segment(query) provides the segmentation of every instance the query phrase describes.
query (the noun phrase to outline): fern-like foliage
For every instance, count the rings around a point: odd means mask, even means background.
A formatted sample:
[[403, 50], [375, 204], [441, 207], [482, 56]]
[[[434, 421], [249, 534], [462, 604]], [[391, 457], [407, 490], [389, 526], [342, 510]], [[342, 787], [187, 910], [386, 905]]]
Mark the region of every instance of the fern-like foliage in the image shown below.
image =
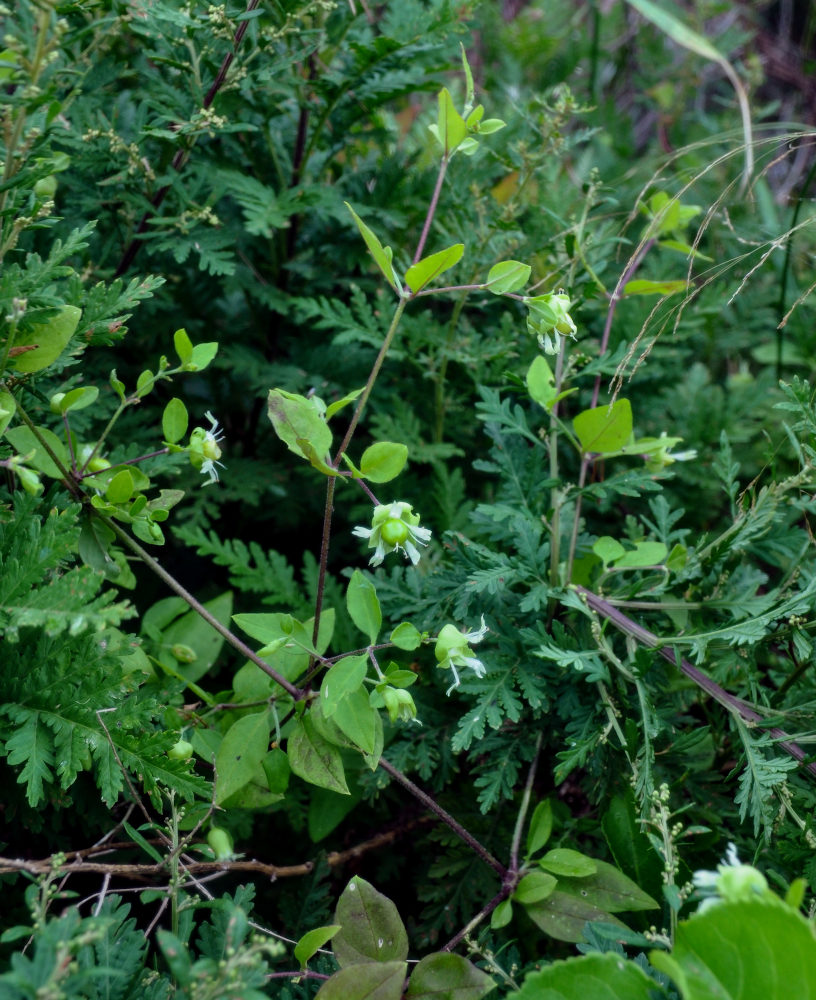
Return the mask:
[[200, 555], [210, 557], [216, 565], [228, 567], [230, 585], [243, 592], [262, 595], [262, 604], [281, 605], [296, 614], [306, 607], [302, 588], [296, 580], [294, 571], [283, 555], [273, 551], [265, 551], [255, 542], [245, 543], [239, 540], [222, 540], [215, 531], [206, 532], [198, 527], [178, 527], [174, 533]]
[[69, 565], [79, 536], [78, 506], [69, 507], [60, 513], [53, 509], [43, 517], [39, 513], [40, 502], [23, 494], [16, 494], [13, 514], [7, 514], [0, 522], [0, 632], [7, 642], [15, 642], [22, 628], [39, 628], [50, 636], [66, 631], [75, 636], [91, 629], [98, 630], [117, 625], [135, 613], [128, 601], [115, 601], [115, 591], [99, 592], [104, 579], [89, 568]]
[[105, 579], [88, 568], [73, 565], [79, 536], [78, 507], [41, 514], [38, 499], [16, 494], [13, 515], [0, 521], [0, 626], [4, 641], [3, 671], [0, 675], [0, 752], [15, 771], [30, 806], [37, 807], [58, 787], [67, 791], [82, 771], [92, 771], [104, 802], [112, 806], [124, 787], [123, 768], [139, 778], [148, 794], [158, 798], [160, 787], [174, 788], [187, 800], [209, 788], [205, 780], [189, 775], [187, 766], [167, 759], [166, 751], [176, 738], [172, 733], [156, 732], [156, 721], [164, 712], [167, 694], [145, 685], [144, 675], [128, 664], [132, 653], [129, 639], [114, 627], [134, 613], [128, 602], [116, 602], [113, 590], [101, 590]]
[[205, 780], [189, 774], [186, 764], [168, 759], [166, 752], [175, 740], [175, 734], [155, 731], [155, 722], [165, 710], [158, 691], [141, 685], [142, 674], [127, 674], [128, 640], [114, 632], [74, 637], [66, 632], [54, 637], [26, 628], [15, 645], [9, 645], [0, 684], [0, 744], [9, 764], [17, 771], [17, 781], [25, 786], [26, 798], [33, 808], [43, 803], [55, 785], [68, 790], [82, 771], [92, 771], [103, 800], [112, 806], [124, 787], [123, 767], [140, 779], [147, 792], [156, 797], [160, 786], [175, 789], [186, 799], [208, 792]]
[[734, 801], [739, 807], [740, 821], [751, 820], [754, 828], [754, 836], [758, 836], [761, 829], [769, 840], [778, 808], [777, 798], [790, 772], [799, 765], [788, 755], [771, 755], [775, 741], [768, 735], [754, 736], [739, 718], [734, 717], [734, 722], [744, 750], [744, 767], [739, 778], [739, 788]]

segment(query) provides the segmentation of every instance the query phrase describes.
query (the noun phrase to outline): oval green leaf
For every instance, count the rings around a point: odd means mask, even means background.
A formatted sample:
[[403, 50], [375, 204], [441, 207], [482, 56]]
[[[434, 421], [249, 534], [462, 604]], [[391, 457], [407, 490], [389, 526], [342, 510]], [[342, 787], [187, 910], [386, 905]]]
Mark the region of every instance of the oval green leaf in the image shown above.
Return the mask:
[[23, 373], [34, 373], [46, 368], [55, 361], [64, 350], [77, 328], [82, 312], [78, 307], [65, 304], [53, 318], [33, 327], [24, 334], [24, 341], [15, 342], [14, 347], [32, 346], [32, 349], [16, 356], [12, 362], [16, 371]]
[[596, 453], [603, 454], [619, 451], [629, 440], [632, 434], [633, 424], [631, 405], [627, 398], [617, 399], [610, 407], [606, 405], [583, 411], [574, 418], [573, 425], [582, 450], [586, 454]]
[[325, 740], [316, 730], [313, 722], [307, 712], [297, 723], [287, 741], [287, 752], [290, 766], [293, 772], [307, 782], [343, 794], [349, 794], [339, 749]]
[[636, 549], [625, 551], [623, 555], [615, 560], [615, 566], [619, 568], [632, 568], [661, 565], [668, 554], [668, 547], [663, 543], [651, 541], [636, 542]]
[[134, 492], [134, 484], [133, 477], [129, 469], [125, 468], [116, 473], [110, 481], [105, 492], [105, 497], [110, 503], [117, 504], [124, 503], [131, 498]]
[[587, 922], [600, 921], [622, 927], [626, 926], [606, 911], [592, 905], [581, 899], [562, 892], [557, 889], [542, 902], [528, 905], [525, 910], [530, 919], [545, 933], [557, 940], [575, 943], [583, 940], [583, 928]]
[[220, 804], [245, 785], [249, 783], [260, 766], [268, 750], [270, 729], [269, 713], [265, 711], [241, 717], [227, 730], [219, 747], [216, 757], [216, 804]]
[[507, 260], [496, 263], [489, 271], [486, 286], [488, 290], [494, 294], [499, 295], [520, 290], [527, 282], [531, 273], [531, 266], [515, 260]]
[[406, 283], [414, 294], [418, 292], [434, 279], [459, 262], [464, 253], [464, 244], [459, 243], [428, 256], [411, 266], [405, 274]]
[[418, 648], [421, 643], [421, 633], [409, 622], [401, 622], [392, 632], [390, 638], [391, 643], [400, 649], [407, 651], [412, 651]]
[[304, 968], [309, 960], [320, 948], [334, 937], [340, 929], [340, 925], [335, 924], [312, 929], [304, 934], [295, 945], [294, 954], [301, 968]]
[[394, 903], [362, 878], [355, 876], [348, 884], [339, 898], [335, 912], [335, 922], [342, 926], [342, 930], [333, 940], [333, 951], [341, 968], [352, 966], [359, 969], [361, 963], [382, 963], [403, 962], [408, 956], [408, 942], [406, 930]]
[[184, 437], [187, 431], [189, 420], [188, 412], [184, 403], [179, 399], [175, 397], [169, 401], [164, 410], [162, 418], [162, 429], [165, 441], [171, 444], [175, 444]]
[[361, 688], [345, 696], [335, 707], [331, 719], [352, 743], [366, 754], [379, 756], [382, 751], [382, 722], [378, 711], [371, 706], [367, 693]]
[[558, 881], [558, 891], [575, 896], [610, 913], [647, 910], [658, 908], [658, 903], [622, 872], [610, 864], [600, 861], [592, 861], [597, 870], [588, 876], [574, 879], [561, 877]]
[[548, 852], [539, 861], [540, 866], [548, 871], [561, 876], [581, 877], [596, 873], [597, 865], [594, 860], [579, 852], [566, 848], [557, 848]]
[[554, 876], [542, 871], [532, 871], [522, 878], [513, 894], [512, 899], [517, 902], [524, 905], [540, 902], [549, 897], [560, 882]]
[[519, 991], [511, 995], [514, 1000], [576, 1000], [581, 997], [593, 1000], [651, 1000], [657, 993], [656, 983], [638, 965], [614, 953], [594, 954], [554, 962], [542, 969], [529, 973]]
[[649, 957], [655, 967], [671, 976], [679, 986], [684, 1000], [713, 996], [739, 1000], [788, 1000], [792, 998], [816, 996], [816, 943], [811, 922], [795, 911], [781, 904], [747, 901], [731, 903], [722, 902], [679, 923], [673, 954], [651, 952]]
[[60, 401], [59, 406], [59, 410], [63, 414], [71, 410], [75, 411], [83, 409], [93, 404], [98, 397], [99, 391], [97, 387], [93, 386], [87, 386], [74, 389], [66, 393]]
[[345, 657], [333, 665], [326, 673], [321, 684], [320, 693], [324, 717], [331, 717], [342, 700], [360, 689], [367, 672], [368, 658], [366, 654]]
[[527, 856], [529, 857], [541, 849], [547, 842], [551, 834], [553, 823], [552, 805], [549, 799], [538, 803], [531, 817], [527, 839]]
[[407, 967], [407, 962], [385, 962], [383, 963], [367, 963], [340, 970], [325, 982], [316, 995], [315, 1000], [400, 1000]]
[[406, 1000], [479, 1000], [495, 989], [496, 985], [492, 978], [461, 956], [452, 953], [438, 952], [427, 956], [418, 963], [411, 975], [408, 988], [405, 994]]
[[402, 443], [386, 442], [377, 442], [366, 449], [361, 458], [359, 471], [362, 477], [376, 483], [383, 483], [391, 481], [399, 475], [407, 463], [408, 455], [408, 447]]
[[367, 636], [372, 644], [376, 642], [382, 623], [382, 614], [375, 587], [359, 570], [354, 570], [347, 589], [346, 601], [349, 614], [357, 628]]

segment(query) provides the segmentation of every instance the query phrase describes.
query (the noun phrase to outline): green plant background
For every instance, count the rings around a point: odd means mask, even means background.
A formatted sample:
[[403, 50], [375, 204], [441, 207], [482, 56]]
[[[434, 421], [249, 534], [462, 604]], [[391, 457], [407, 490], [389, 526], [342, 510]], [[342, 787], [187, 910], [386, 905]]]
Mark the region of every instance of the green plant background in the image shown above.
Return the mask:
[[[692, 872], [716, 867], [730, 841], [778, 895], [721, 904], [782, 963], [788, 934], [810, 962], [812, 898], [790, 888], [814, 880], [813, 689], [813, 322], [812, 13], [796, 3], [600, 3], [279, 0], [241, 5], [29, 2], [3, 10], [3, 180], [0, 189], [0, 427], [0, 660], [4, 900], [0, 997], [57, 996], [351, 996], [348, 980], [399, 998], [409, 951], [353, 964], [327, 932], [293, 952], [305, 932], [353, 921], [341, 903], [355, 877], [389, 933], [404, 933], [416, 960], [406, 996], [431, 995], [435, 976], [463, 995], [579, 996], [584, 971], [615, 995], [716, 996], [712, 982], [683, 980], [703, 919], [728, 926], [724, 908], [693, 916]], [[332, 405], [365, 386], [397, 303], [346, 205], [393, 251], [404, 276], [435, 204], [425, 255], [464, 243], [463, 260], [406, 306], [348, 454], [356, 462], [374, 442], [404, 443], [410, 460], [396, 480], [368, 479], [378, 500], [410, 502], [433, 536], [416, 566], [394, 554], [376, 569], [353, 527], [371, 525], [371, 496], [339, 476], [324, 561], [326, 477], [284, 445], [266, 406], [271, 388]], [[353, 704], [310, 679], [323, 709], [286, 695], [247, 658], [295, 630], [301, 652], [273, 664], [298, 693], [305, 670], [386, 642], [401, 621], [413, 626], [377, 662], [417, 710], [393, 717], [384, 699], [361, 711], [368, 736], [338, 737], [328, 716]], [[438, 203], [437, 93], [445, 86], [459, 110], [468, 100], [464, 50], [486, 115], [507, 123], [469, 155], [451, 155]], [[563, 399], [542, 401], [531, 388], [531, 365], [543, 352], [527, 328], [528, 296], [564, 291], [578, 334], [548, 360]], [[26, 419], [58, 436], [65, 459], [117, 417], [98, 454], [129, 475], [120, 502], [108, 476], [70, 482], [37, 464]], [[628, 399], [641, 451], [582, 446], [578, 413]], [[445, 624], [476, 631], [483, 616], [489, 630], [454, 691], [429, 647]], [[39, 342], [65, 305], [83, 310], [65, 350], [30, 375], [11, 348]], [[219, 421], [220, 481], [205, 487], [185, 444], [188, 426], [211, 429]], [[329, 755], [344, 781], [283, 752], [315, 735], [313, 716], [339, 740]], [[479, 287], [502, 259], [530, 265], [529, 281], [503, 296]], [[624, 877], [658, 908], [610, 906], [597, 871]], [[143, 490], [153, 505], [114, 524], [150, 549], [146, 559], [98, 520], [119, 514]], [[642, 458], [662, 433], [696, 457], [663, 466]], [[213, 631], [160, 574], [174, 577], [238, 642]], [[219, 870], [207, 834], [216, 821], [235, 846]], [[547, 869], [544, 844], [597, 865]], [[749, 97], [752, 133], [746, 136], [729, 70]], [[332, 414], [333, 456], [357, 403]], [[63, 413], [53, 394], [100, 387]], [[174, 438], [166, 405], [182, 400], [185, 428]], [[425, 795], [468, 833], [434, 817]], [[207, 361], [192, 363], [178, 329]]]

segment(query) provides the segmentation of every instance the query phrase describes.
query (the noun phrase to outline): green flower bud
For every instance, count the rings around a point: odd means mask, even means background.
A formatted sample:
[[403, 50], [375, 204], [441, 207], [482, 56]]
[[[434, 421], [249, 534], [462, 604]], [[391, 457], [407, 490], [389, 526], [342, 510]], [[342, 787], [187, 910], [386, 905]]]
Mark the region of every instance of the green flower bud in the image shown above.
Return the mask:
[[407, 690], [385, 686], [380, 692], [391, 721], [395, 722], [399, 719], [406, 721], [412, 721], [416, 719], [416, 707], [412, 697]]
[[191, 758], [193, 754], [193, 745], [189, 742], [185, 740], [178, 740], [167, 752], [168, 758], [176, 760], [187, 760]]
[[188, 645], [178, 643], [171, 646], [171, 653], [178, 662], [187, 664], [195, 662], [197, 655], [195, 651]]
[[36, 197], [44, 200], [53, 198], [56, 192], [58, 184], [55, 174], [50, 176], [42, 178], [35, 183], [33, 191]]
[[24, 490], [31, 495], [36, 496], [44, 489], [36, 472], [25, 467], [15, 466], [14, 470], [19, 478]]
[[216, 827], [211, 827], [207, 837], [207, 842], [213, 853], [216, 860], [221, 861], [229, 860], [233, 855], [233, 844], [231, 836], [226, 830]]

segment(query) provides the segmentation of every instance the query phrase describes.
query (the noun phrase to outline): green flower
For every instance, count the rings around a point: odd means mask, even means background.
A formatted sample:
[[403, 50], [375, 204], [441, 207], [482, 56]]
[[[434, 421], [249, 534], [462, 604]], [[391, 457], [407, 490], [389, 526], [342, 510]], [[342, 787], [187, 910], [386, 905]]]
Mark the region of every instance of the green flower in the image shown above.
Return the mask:
[[410, 693], [403, 689], [385, 686], [380, 693], [392, 723], [400, 719], [407, 722], [415, 722], [417, 713], [416, 706]]
[[694, 873], [693, 882], [701, 901], [698, 912], [706, 911], [720, 902], [743, 902], [757, 899], [768, 900], [773, 898], [764, 875], [755, 868], [740, 862], [734, 844], [728, 844], [726, 856], [715, 872], [702, 870]]
[[682, 438], [668, 438], [665, 431], [661, 433], [659, 441], [665, 440], [665, 444], [653, 452], [646, 456], [646, 467], [653, 472], [658, 472], [667, 466], [676, 462], [691, 461], [697, 459], [697, 451], [693, 449], [679, 452], [672, 452], [671, 448], [682, 440]]
[[383, 562], [385, 555], [391, 551], [402, 550], [415, 566], [421, 557], [417, 545], [427, 545], [432, 533], [429, 529], [419, 527], [420, 516], [414, 513], [410, 504], [401, 501], [393, 503], [375, 506], [371, 528], [355, 527], [352, 533], [358, 537], [367, 538], [369, 547], [376, 549], [370, 560], [370, 565], [378, 565]]
[[219, 427], [218, 422], [208, 410], [205, 415], [211, 424], [211, 430], [206, 430], [198, 426], [191, 432], [188, 452], [192, 465], [204, 475], [208, 477], [204, 485], [208, 485], [217, 482], [219, 478], [216, 466], [225, 467], [219, 460], [223, 452], [219, 444], [224, 436]]
[[480, 629], [469, 632], [462, 632], [451, 624], [446, 624], [439, 633], [435, 648], [435, 655], [439, 669], [452, 669], [454, 682], [446, 693], [448, 694], [461, 684], [458, 668], [469, 668], [479, 677], [483, 677], [486, 669], [481, 660], [474, 656], [469, 644], [480, 642], [489, 631], [482, 615]]
[[577, 328], [569, 313], [572, 301], [563, 291], [524, 298], [524, 301], [529, 310], [527, 321], [528, 332], [537, 336], [540, 347], [548, 354], [557, 354], [559, 349], [558, 335], [574, 337], [577, 332]]

